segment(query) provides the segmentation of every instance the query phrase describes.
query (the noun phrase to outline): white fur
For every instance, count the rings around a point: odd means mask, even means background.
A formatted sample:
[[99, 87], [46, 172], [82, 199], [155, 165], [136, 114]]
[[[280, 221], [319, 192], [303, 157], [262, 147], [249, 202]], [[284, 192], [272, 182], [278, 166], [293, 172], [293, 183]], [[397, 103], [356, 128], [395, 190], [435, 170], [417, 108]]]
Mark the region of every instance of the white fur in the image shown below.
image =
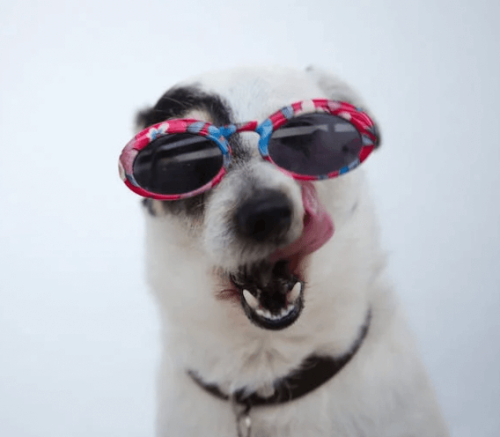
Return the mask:
[[[293, 199], [295, 213], [301, 218], [300, 191], [296, 182], [256, 157], [246, 169], [231, 174], [213, 191], [203, 223], [186, 223], [186, 218], [160, 214], [147, 217], [147, 261], [149, 282], [159, 302], [164, 329], [163, 337], [164, 351], [159, 382], [158, 436], [236, 437], [235, 416], [230, 404], [203, 391], [185, 372], [189, 369], [195, 369], [206, 382], [215, 383], [228, 392], [244, 387], [258, 389], [287, 374], [311, 353], [325, 353], [337, 356], [347, 352], [357, 336], [369, 308], [373, 314], [368, 335], [357, 354], [341, 372], [323, 386], [301, 399], [273, 407], [252, 408], [253, 437], [368, 436], [447, 436], [434, 395], [391, 287], [384, 278], [384, 253], [379, 249], [378, 231], [362, 168], [336, 179], [315, 183], [320, 199], [333, 218], [336, 230], [332, 239], [309, 258], [305, 307], [296, 323], [282, 331], [269, 331], [253, 325], [244, 314], [241, 305], [217, 299], [221, 278], [217, 275], [238, 265], [240, 255], [224, 228], [235, 191], [227, 191], [248, 171], [257, 176], [260, 186], [279, 187]], [[307, 72], [271, 68], [267, 69], [244, 69], [215, 73], [187, 82], [201, 84], [202, 89], [223, 97], [230, 105], [237, 121], [262, 120], [276, 110], [297, 100], [325, 97], [361, 103], [349, 88], [336, 78], [317, 70]], [[243, 135], [245, 146], [255, 154], [258, 137], [252, 133]], [[292, 226], [293, 239], [301, 233], [301, 219]], [[256, 253], [247, 253], [246, 260], [255, 258]]]

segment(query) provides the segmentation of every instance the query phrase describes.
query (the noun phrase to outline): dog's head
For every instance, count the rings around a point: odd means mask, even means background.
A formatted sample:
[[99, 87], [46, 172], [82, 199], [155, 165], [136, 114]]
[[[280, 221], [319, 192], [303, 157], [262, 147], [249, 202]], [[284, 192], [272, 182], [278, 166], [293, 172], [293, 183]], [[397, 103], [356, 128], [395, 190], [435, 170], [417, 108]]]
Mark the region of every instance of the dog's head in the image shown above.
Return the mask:
[[[357, 170], [339, 178], [314, 183], [295, 180], [262, 158], [258, 150], [259, 136], [253, 132], [244, 132], [231, 136], [229, 143], [234, 155], [228, 172], [221, 182], [208, 192], [187, 199], [168, 201], [145, 199], [143, 203], [148, 213], [148, 249], [150, 280], [170, 317], [188, 319], [198, 327], [213, 325], [214, 320], [225, 329], [253, 326], [270, 330], [280, 330], [289, 327], [300, 318], [303, 308], [316, 299], [319, 303], [324, 297], [313, 297], [316, 286], [331, 288], [332, 295], [338, 294], [367, 280], [363, 264], [373, 241], [370, 231], [372, 222], [362, 184], [361, 171]], [[244, 69], [207, 75], [176, 86], [165, 93], [153, 107], [140, 112], [137, 119], [139, 129], [173, 118], [195, 118], [219, 126], [253, 120], [262, 121], [278, 109], [297, 101], [318, 98], [325, 98], [361, 105], [359, 99], [348, 86], [336, 78], [317, 70], [298, 71], [273, 68], [269, 69]], [[360, 274], [358, 279], [352, 281], [352, 272]], [[351, 275], [347, 285], [347, 270]]]

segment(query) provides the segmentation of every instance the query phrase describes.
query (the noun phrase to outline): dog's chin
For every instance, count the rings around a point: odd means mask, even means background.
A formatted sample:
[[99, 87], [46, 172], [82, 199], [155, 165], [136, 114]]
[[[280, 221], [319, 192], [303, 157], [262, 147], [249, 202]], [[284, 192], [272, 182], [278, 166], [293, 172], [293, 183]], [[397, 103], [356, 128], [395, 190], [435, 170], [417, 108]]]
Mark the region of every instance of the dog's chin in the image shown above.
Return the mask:
[[300, 316], [304, 305], [303, 292], [304, 288], [303, 269], [303, 260], [301, 256], [296, 255], [286, 259], [281, 259], [274, 262], [267, 260], [248, 266], [241, 267], [237, 273], [230, 275], [231, 288], [234, 296], [238, 298], [244, 313], [252, 323], [261, 328], [271, 330], [280, 330], [291, 326]]

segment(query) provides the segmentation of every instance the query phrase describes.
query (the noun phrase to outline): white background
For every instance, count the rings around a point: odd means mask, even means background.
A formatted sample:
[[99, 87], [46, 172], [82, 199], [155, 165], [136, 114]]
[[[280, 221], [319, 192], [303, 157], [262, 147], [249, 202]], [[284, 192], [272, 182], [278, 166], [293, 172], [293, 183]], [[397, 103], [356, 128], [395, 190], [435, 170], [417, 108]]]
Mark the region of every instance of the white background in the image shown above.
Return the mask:
[[331, 0], [238, 2], [234, 0], [141, 1], [134, 4], [123, 1], [1, 1], [0, 8], [0, 436], [16, 437], [153, 436], [154, 380], [159, 354], [159, 326], [155, 308], [143, 280], [142, 254], [143, 222], [137, 198], [123, 186], [117, 175], [117, 156], [131, 135], [134, 111], [153, 102], [173, 83], [204, 71], [240, 65], [280, 64], [302, 68], [316, 63], [340, 74], [361, 92], [382, 126], [384, 145], [366, 164], [379, 211], [385, 245], [390, 255], [390, 273], [406, 308], [448, 422], [454, 436], [500, 436], [500, 292], [500, 132], [500, 54], [500, 3], [494, 0], [346, 1]]

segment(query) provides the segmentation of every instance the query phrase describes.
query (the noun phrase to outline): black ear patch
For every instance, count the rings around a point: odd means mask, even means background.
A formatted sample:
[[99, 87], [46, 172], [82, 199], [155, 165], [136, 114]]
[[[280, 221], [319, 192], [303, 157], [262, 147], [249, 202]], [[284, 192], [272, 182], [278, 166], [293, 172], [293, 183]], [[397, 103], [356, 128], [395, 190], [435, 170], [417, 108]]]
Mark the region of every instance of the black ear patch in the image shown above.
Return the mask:
[[[223, 101], [219, 96], [205, 93], [195, 86], [188, 87], [176, 87], [169, 90], [163, 95], [153, 107], [139, 111], [136, 116], [136, 126], [141, 130], [148, 126], [173, 118], [182, 118], [189, 112], [196, 109], [206, 111], [215, 125], [224, 125], [232, 123], [232, 116], [228, 104]], [[162, 208], [167, 214], [182, 215], [188, 215], [192, 217], [199, 217], [203, 215], [205, 206], [205, 202], [210, 193], [205, 193], [191, 198], [173, 201], [161, 201]], [[151, 215], [156, 215], [152, 199], [143, 199], [143, 205]], [[238, 149], [237, 138], [230, 138], [231, 148]]]
[[136, 119], [137, 126], [142, 129], [146, 127], [163, 121], [170, 118], [181, 118], [190, 111], [196, 109], [204, 110], [209, 114], [215, 125], [225, 125], [231, 123], [231, 112], [228, 104], [218, 96], [205, 93], [195, 86], [189, 87], [176, 87], [171, 89], [164, 94], [152, 108], [146, 109], [138, 112]]
[[135, 122], [135, 126], [140, 130], [141, 130], [150, 125], [155, 123], [150, 123], [151, 113], [153, 109], [152, 107], [141, 110], [136, 114]]

